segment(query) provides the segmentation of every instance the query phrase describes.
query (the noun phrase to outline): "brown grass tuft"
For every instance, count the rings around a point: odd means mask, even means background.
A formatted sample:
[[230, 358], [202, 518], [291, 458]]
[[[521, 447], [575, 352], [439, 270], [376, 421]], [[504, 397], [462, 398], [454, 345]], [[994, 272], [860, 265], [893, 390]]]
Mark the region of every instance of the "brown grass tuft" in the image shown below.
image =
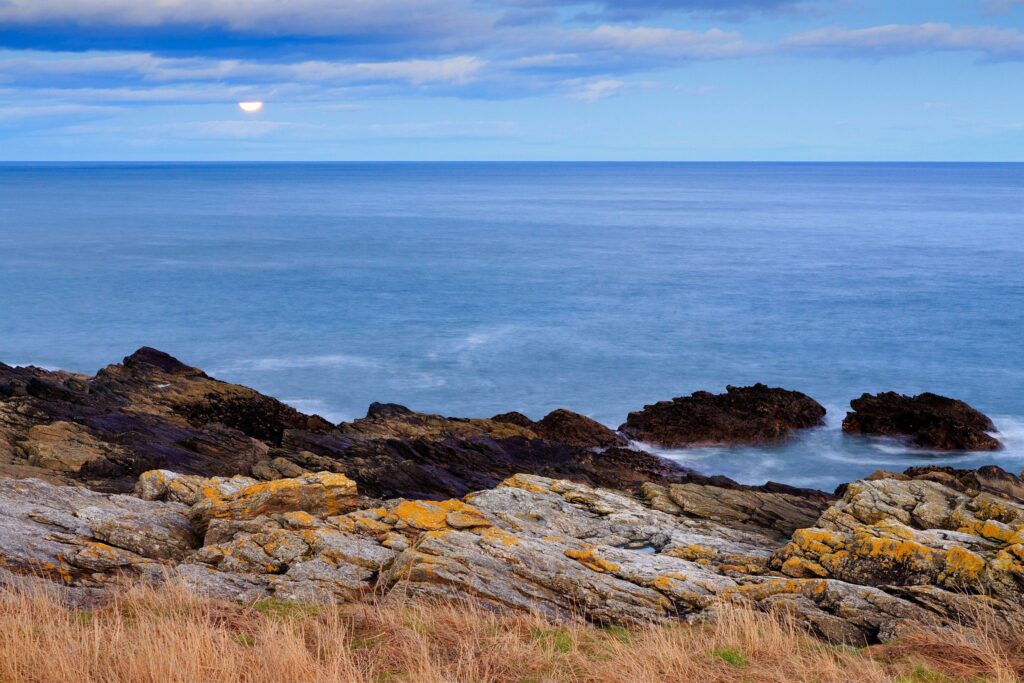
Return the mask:
[[203, 600], [176, 588], [130, 587], [104, 607], [88, 610], [67, 606], [51, 593], [25, 588], [0, 590], [0, 681], [6, 683], [79, 681], [85, 683], [207, 682], [284, 683], [409, 681], [416, 683], [673, 682], [862, 682], [1017, 681], [1024, 672], [1024, 656], [1018, 636], [984, 628], [912, 634], [893, 644], [862, 649], [831, 646], [809, 637], [790, 621], [746, 610], [727, 612], [715, 626], [677, 625], [637, 629], [599, 628], [582, 624], [555, 624], [537, 616], [503, 615], [465, 604], [350, 605], [331, 608], [270, 600], [250, 606]]

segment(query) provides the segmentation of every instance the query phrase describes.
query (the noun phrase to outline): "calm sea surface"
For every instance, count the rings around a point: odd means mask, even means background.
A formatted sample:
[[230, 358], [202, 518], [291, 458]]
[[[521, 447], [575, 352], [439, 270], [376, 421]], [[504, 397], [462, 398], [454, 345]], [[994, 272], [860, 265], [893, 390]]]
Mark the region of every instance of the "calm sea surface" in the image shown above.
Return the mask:
[[[775, 448], [713, 449], [669, 453], [692, 467], [754, 483], [769, 479], [824, 488], [884, 467], [934, 462], [973, 466], [993, 462], [1018, 472], [1024, 465], [1024, 165], [720, 164], [345, 164], [327, 165], [0, 165], [0, 361], [92, 372], [143, 345], [159, 347], [222, 378], [246, 384], [336, 421], [361, 416], [370, 401], [392, 401], [448, 415], [483, 416], [517, 408], [535, 418], [563, 405], [616, 427], [632, 409], [677, 395], [761, 381], [807, 392], [829, 408], [829, 426]], [[964, 399], [993, 416], [1008, 448], [997, 454], [932, 455], [909, 452], [892, 443], [844, 437], [838, 427], [849, 401], [863, 392], [890, 389], [911, 393], [929, 390]]]

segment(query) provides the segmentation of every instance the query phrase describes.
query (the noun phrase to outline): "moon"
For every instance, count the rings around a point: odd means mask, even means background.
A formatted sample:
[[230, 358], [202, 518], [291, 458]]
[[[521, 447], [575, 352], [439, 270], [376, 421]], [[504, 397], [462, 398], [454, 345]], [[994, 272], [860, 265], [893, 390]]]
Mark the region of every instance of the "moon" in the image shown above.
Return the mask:
[[261, 111], [264, 105], [263, 101], [245, 101], [237, 103], [239, 107], [244, 113], [253, 114]]

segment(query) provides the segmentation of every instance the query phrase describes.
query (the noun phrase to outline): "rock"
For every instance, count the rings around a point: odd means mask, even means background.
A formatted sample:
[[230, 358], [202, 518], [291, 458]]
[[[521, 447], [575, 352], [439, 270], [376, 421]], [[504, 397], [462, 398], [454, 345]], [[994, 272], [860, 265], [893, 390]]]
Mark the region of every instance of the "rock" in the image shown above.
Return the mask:
[[[670, 461], [645, 452], [612, 447], [598, 454], [591, 449], [550, 442], [535, 435], [498, 438], [478, 431], [469, 423], [486, 421], [457, 421], [414, 413], [416, 420], [428, 416], [434, 423], [430, 433], [409, 437], [406, 422], [396, 425], [378, 421], [370, 436], [325, 434], [317, 435], [296, 431], [286, 433], [285, 444], [292, 452], [305, 451], [331, 458], [338, 468], [358, 483], [361, 491], [374, 497], [445, 498], [463, 496], [475, 490], [492, 488], [506, 478], [520, 472], [563, 478], [632, 492], [647, 480], [665, 483], [689, 481], [697, 474]], [[459, 430], [459, 436], [451, 436], [452, 430]], [[517, 430], [522, 428], [504, 425]]]
[[158, 579], [169, 563], [185, 558], [200, 543], [187, 518], [187, 508], [179, 504], [147, 502], [130, 496], [106, 495], [75, 487], [57, 486], [33, 479], [0, 479], [0, 565], [9, 571], [46, 577], [80, 586], [98, 586], [112, 583], [121, 574]]
[[131, 491], [138, 475], [153, 468], [171, 468], [184, 473], [227, 476], [248, 471], [253, 464], [267, 458], [268, 450], [278, 444], [287, 429], [300, 429], [314, 433], [333, 429], [325, 420], [299, 412], [251, 389], [218, 381], [158, 351], [144, 348], [126, 358], [122, 364], [109, 366], [92, 377], [57, 371], [0, 366], [0, 476], [37, 476], [56, 481], [80, 481], [101, 490]]
[[912, 397], [892, 392], [886, 392], [875, 395], [865, 394], [851, 402], [852, 411], [848, 412], [843, 422], [843, 431], [851, 434], [874, 435], [907, 438], [913, 446], [934, 450], [995, 450], [1001, 448], [1001, 443], [987, 432], [995, 432], [995, 426], [989, 418], [964, 402], [930, 393], [923, 393]]
[[[316, 602], [358, 601], [369, 596], [395, 602], [418, 596], [472, 601], [494, 609], [540, 612], [555, 618], [580, 617], [601, 624], [712, 620], [727, 605], [742, 604], [765, 610], [783, 610], [821, 636], [837, 642], [860, 644], [892, 639], [913, 625], [942, 626], [988, 614], [1015, 626], [1024, 625], [1021, 574], [1024, 506], [984, 490], [970, 495], [925, 479], [887, 478], [850, 483], [843, 499], [832, 504], [793, 494], [746, 487], [716, 489], [712, 484], [644, 485], [643, 499], [575, 482], [522, 473], [462, 499], [371, 501], [359, 498], [350, 479], [332, 472], [264, 482], [235, 478], [202, 479], [168, 472], [149, 472], [139, 478], [139, 492], [146, 500], [33, 481], [0, 480], [0, 583], [10, 583], [9, 574], [45, 575], [93, 598], [124, 574], [152, 581], [169, 578], [205, 596], [251, 601], [269, 597]], [[786, 531], [823, 510], [814, 526]]]
[[722, 522], [732, 528], [750, 528], [775, 531], [780, 536], [792, 534], [796, 529], [812, 525], [824, 509], [819, 500], [786, 493], [775, 493], [749, 488], [729, 489], [697, 483], [673, 484], [666, 488], [651, 484], [645, 485], [644, 494], [650, 501], [665, 495], [678, 509], [680, 514]]
[[289, 512], [301, 512], [318, 516], [332, 516], [355, 509], [359, 502], [356, 484], [343, 474], [326, 472], [304, 474], [297, 478], [255, 483], [239, 490], [222, 493], [223, 486], [204, 486], [200, 488], [200, 497], [192, 508], [192, 519], [200, 530], [204, 530], [211, 519], [221, 519], [246, 520], [274, 513]]
[[190, 506], [195, 504], [205, 497], [230, 498], [241, 491], [259, 483], [256, 479], [241, 476], [205, 478], [193, 475], [185, 475], [165, 470], [154, 470], [141, 474], [135, 487], [135, 495], [144, 500], [157, 501], [169, 501], [183, 503]]
[[787, 438], [797, 429], [809, 428], [824, 424], [825, 409], [810, 397], [798, 392], [758, 384], [750, 387], [727, 387], [727, 393], [715, 395], [704, 391], [646, 406], [641, 411], [631, 413], [619, 430], [632, 439], [667, 448], [676, 448], [721, 445], [749, 445], [778, 442]]
[[512, 411], [493, 416], [490, 421], [497, 422], [507, 423], [533, 430], [535, 422], [525, 415], [516, 411]]
[[405, 440], [420, 439], [441, 440], [450, 438], [461, 439], [480, 437], [499, 439], [518, 437], [530, 439], [537, 438], [537, 434], [530, 429], [506, 422], [497, 422], [492, 420], [447, 418], [437, 415], [418, 413], [400, 405], [375, 403], [369, 407], [366, 417], [339, 426], [341, 435], [361, 440], [374, 439], [398, 439]]
[[305, 472], [347, 473], [370, 496], [446, 499], [493, 486], [517, 472], [531, 472], [634, 491], [648, 479], [663, 483], [688, 481], [692, 472], [652, 455], [611, 449], [598, 459], [591, 450], [616, 445], [621, 441], [612, 431], [584, 417], [560, 410], [536, 424], [524, 418], [498, 420], [451, 418], [420, 413], [394, 404], [372, 404], [365, 418], [335, 426], [318, 417], [306, 415], [247, 387], [221, 382], [163, 352], [144, 347], [117, 365], [106, 366], [93, 377], [71, 373], [0, 365], [0, 477], [34, 477], [61, 484], [81, 483], [100, 491], [125, 492], [134, 490], [139, 475], [150, 470], [165, 470], [202, 478], [247, 475], [264, 481], [301, 476]]
[[543, 438], [549, 441], [563, 443], [584, 448], [606, 448], [614, 446], [623, 446], [627, 444], [627, 439], [592, 419], [565, 409], [558, 409], [553, 411], [532, 426], [533, 430]]
[[98, 464], [123, 457], [123, 450], [114, 445], [105, 443], [80, 426], [69, 422], [57, 421], [52, 423], [34, 425], [28, 431], [24, 440], [17, 443], [17, 447], [23, 454], [30, 465], [58, 472], [77, 473], [88, 465], [95, 471]]
[[771, 565], [789, 576], [832, 578], [855, 584], [883, 588], [890, 593], [925, 605], [951, 618], [960, 613], [966, 618], [982, 604], [1012, 623], [1020, 623], [1024, 572], [1024, 505], [987, 492], [962, 493], [939, 483], [923, 479], [879, 479], [854, 482], [846, 486], [844, 497], [823, 514], [814, 527], [795, 531], [791, 542], [776, 552]]

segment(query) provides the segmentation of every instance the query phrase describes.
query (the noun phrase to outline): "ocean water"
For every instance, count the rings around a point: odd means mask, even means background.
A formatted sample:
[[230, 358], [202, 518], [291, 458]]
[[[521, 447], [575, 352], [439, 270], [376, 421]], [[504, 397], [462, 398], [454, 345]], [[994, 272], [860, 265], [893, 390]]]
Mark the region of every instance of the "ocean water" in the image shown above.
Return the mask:
[[[970, 467], [993, 462], [1017, 472], [1024, 466], [1024, 165], [912, 164], [554, 164], [112, 165], [0, 165], [0, 361], [92, 372], [143, 345], [158, 347], [221, 378], [246, 384], [336, 421], [361, 416], [371, 401], [392, 401], [447, 415], [486, 416], [515, 408], [535, 418], [564, 405], [615, 427], [644, 404], [703, 389], [761, 382], [806, 391], [828, 407], [830, 424], [778, 447], [665, 452], [689, 466], [753, 483], [771, 480], [827, 488], [873, 470], [935, 462]], [[889, 389], [912, 393], [928, 390], [964, 399], [994, 417], [1007, 448], [997, 454], [937, 454], [910, 452], [895, 443], [844, 436], [838, 428], [849, 401], [863, 392]]]

